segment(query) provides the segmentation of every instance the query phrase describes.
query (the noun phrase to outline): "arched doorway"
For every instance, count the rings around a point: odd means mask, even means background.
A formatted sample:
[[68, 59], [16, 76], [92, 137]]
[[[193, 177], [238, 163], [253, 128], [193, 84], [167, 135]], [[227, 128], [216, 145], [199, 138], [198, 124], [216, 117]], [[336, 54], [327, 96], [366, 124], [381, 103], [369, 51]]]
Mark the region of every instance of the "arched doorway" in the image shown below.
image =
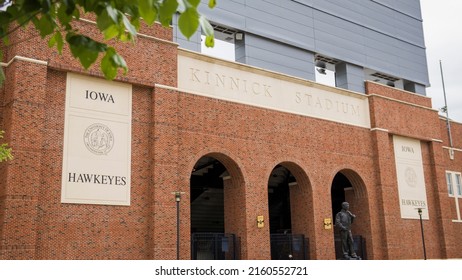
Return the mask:
[[299, 166], [289, 163], [282, 163], [274, 167], [268, 179], [268, 201], [271, 254], [271, 259], [279, 260], [290, 259], [309, 259], [309, 255], [308, 228], [311, 226], [308, 206], [312, 205], [309, 190], [309, 183], [307, 177]]
[[[219, 154], [210, 154], [202, 157], [198, 160], [191, 171], [190, 184], [190, 203], [191, 245], [191, 258], [199, 260], [214, 260], [237, 259], [239, 254], [236, 229], [240, 222], [230, 222], [229, 213], [236, 207], [233, 203], [240, 204], [241, 198], [237, 197], [238, 193], [235, 185], [239, 178], [231, 179], [232, 170], [236, 170], [236, 166], [230, 159], [223, 155]], [[226, 167], [231, 165], [231, 169]]]
[[[352, 229], [355, 253], [363, 259], [367, 259], [366, 238], [370, 236], [369, 212], [365, 185], [362, 179], [354, 170], [345, 169], [338, 172], [333, 179], [331, 189], [332, 213], [332, 219], [335, 224], [335, 216], [342, 208], [341, 204], [346, 201], [350, 204], [350, 212], [354, 213], [356, 217], [352, 225]], [[334, 237], [336, 257], [337, 259], [341, 259], [343, 257], [340, 238], [338, 228], [334, 226]]]
[[223, 188], [223, 177], [229, 176], [228, 172], [222, 163], [213, 157], [204, 156], [198, 160], [191, 174], [190, 184], [191, 190], [190, 200], [191, 210], [191, 232], [193, 233], [197, 232], [222, 233], [224, 232], [224, 211]]

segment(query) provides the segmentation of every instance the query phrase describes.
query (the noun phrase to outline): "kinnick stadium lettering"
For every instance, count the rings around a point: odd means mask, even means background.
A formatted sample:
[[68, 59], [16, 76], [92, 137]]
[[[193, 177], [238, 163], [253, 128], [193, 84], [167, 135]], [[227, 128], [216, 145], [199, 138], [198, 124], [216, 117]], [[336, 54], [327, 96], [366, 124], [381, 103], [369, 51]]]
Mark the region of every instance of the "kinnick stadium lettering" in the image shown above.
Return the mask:
[[69, 174], [68, 172], [68, 182], [75, 183], [86, 183], [106, 185], [125, 186], [127, 183], [127, 178], [123, 176], [101, 175], [97, 174], [79, 173], [74, 173], [70, 172]]

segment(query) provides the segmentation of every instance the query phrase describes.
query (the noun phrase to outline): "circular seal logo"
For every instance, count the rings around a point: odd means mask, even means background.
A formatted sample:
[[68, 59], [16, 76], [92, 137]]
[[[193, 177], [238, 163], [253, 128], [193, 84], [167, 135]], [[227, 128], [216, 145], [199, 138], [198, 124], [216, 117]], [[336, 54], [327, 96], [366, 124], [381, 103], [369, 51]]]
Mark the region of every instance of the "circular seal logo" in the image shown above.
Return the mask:
[[112, 132], [109, 127], [103, 124], [96, 123], [91, 125], [85, 130], [84, 135], [84, 141], [85, 145], [89, 151], [97, 155], [104, 155], [108, 154], [113, 147], [114, 143], [114, 136]]
[[407, 167], [405, 171], [405, 179], [407, 184], [411, 187], [416, 187], [417, 183], [417, 177], [416, 173], [414, 169], [410, 167]]

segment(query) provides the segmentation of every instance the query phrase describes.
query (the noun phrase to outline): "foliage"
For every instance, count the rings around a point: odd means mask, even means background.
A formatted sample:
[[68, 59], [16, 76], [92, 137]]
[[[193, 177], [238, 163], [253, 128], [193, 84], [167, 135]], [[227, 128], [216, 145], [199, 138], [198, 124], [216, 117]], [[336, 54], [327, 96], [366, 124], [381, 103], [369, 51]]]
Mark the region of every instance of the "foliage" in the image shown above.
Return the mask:
[[[39, 32], [42, 38], [48, 38], [48, 47], [55, 47], [61, 54], [64, 44], [68, 44], [73, 56], [78, 59], [84, 68], [88, 69], [98, 58], [102, 52], [103, 56], [101, 63], [101, 70], [107, 79], [115, 79], [119, 69], [123, 69], [125, 73], [128, 69], [125, 61], [114, 48], [105, 43], [111, 39], [115, 39], [124, 42], [132, 42], [136, 36], [142, 21], [150, 25], [157, 21], [164, 26], [169, 26], [175, 13], [179, 13], [178, 25], [182, 34], [189, 38], [201, 27], [206, 36], [206, 43], [207, 47], [213, 47], [213, 28], [205, 17], [198, 12], [199, 0], [66, 0], [0, 0], [0, 7], [8, 8], [4, 11], [0, 11], [0, 37], [8, 45], [8, 36], [18, 28], [32, 23]], [[97, 27], [103, 35], [106, 42], [100, 42], [86, 35], [73, 26], [79, 19], [82, 13], [95, 14]], [[208, 5], [212, 9], [216, 4], [216, 0], [209, 0]], [[12, 28], [13, 23], [17, 23], [16, 27]], [[2, 53], [0, 49], [0, 62]], [[0, 76], [4, 76], [1, 71]]]
[[[11, 148], [8, 148], [8, 144], [6, 143], [2, 143], [4, 144], [0, 144], [0, 162], [13, 159], [13, 157], [11, 153]], [[0, 131], [0, 139], [4, 138], [3, 137], [4, 131]]]

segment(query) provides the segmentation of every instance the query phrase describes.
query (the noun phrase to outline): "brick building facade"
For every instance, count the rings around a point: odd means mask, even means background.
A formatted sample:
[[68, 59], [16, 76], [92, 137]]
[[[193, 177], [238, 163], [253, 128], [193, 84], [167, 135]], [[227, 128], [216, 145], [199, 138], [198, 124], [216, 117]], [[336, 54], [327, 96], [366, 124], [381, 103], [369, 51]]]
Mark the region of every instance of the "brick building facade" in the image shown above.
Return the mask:
[[[179, 204], [180, 237], [179, 250], [181, 259], [192, 259], [192, 178], [204, 158], [218, 161], [226, 170], [218, 177], [222, 180], [224, 233], [233, 233], [239, 242], [238, 259], [271, 259], [270, 210], [277, 207], [269, 206], [269, 181], [276, 180], [281, 170], [290, 172], [290, 232], [304, 235], [308, 242], [308, 258], [313, 259], [336, 259], [334, 229], [324, 225], [334, 216], [335, 202], [332, 193], [339, 188], [357, 216], [352, 232], [364, 239], [368, 259], [420, 259], [423, 254], [419, 216], [404, 219], [400, 206], [402, 199], [399, 192], [395, 146], [398, 138], [411, 139], [420, 145], [426, 203], [422, 205], [429, 217], [423, 220], [427, 258], [462, 258], [462, 244], [457, 240], [462, 230], [457, 185], [450, 196], [445, 172], [462, 172], [462, 125], [453, 122], [454, 158], [450, 159], [446, 123], [431, 106], [431, 98], [370, 82], [365, 83], [366, 94], [355, 93], [244, 65], [212, 58], [180, 49], [171, 40], [171, 30], [156, 26], [142, 29], [135, 46], [115, 44], [130, 68], [127, 75], [117, 77], [116, 82], [132, 85], [131, 123], [130, 198], [128, 206], [62, 202], [63, 163], [65, 139], [66, 93], [70, 74], [103, 80], [97, 66], [85, 72], [66, 50], [62, 56], [47, 48], [31, 30], [19, 30], [11, 36], [12, 45], [5, 50], [3, 67], [7, 78], [0, 90], [0, 128], [6, 131], [6, 140], [14, 150], [14, 160], [0, 164], [0, 259], [175, 259], [177, 251], [177, 211], [174, 192], [183, 192]], [[266, 107], [205, 96], [182, 86], [204, 79], [197, 69], [180, 76], [180, 61], [185, 58], [298, 86], [310, 92], [320, 91], [331, 95], [357, 99], [367, 104], [366, 126], [342, 121], [343, 116], [364, 114], [358, 107], [326, 99], [305, 100], [311, 109], [337, 111], [338, 120], [316, 116], [304, 115]], [[255, 78], [249, 88], [250, 94], [273, 97], [277, 92]], [[314, 95], [296, 92], [294, 102], [303, 103], [302, 97], [310, 98]], [[92, 21], [81, 21], [81, 27], [96, 33]], [[346, 179], [348, 187], [334, 186], [337, 175]], [[258, 227], [257, 219], [263, 215], [263, 227]], [[234, 87], [223, 80], [222, 87]]]

